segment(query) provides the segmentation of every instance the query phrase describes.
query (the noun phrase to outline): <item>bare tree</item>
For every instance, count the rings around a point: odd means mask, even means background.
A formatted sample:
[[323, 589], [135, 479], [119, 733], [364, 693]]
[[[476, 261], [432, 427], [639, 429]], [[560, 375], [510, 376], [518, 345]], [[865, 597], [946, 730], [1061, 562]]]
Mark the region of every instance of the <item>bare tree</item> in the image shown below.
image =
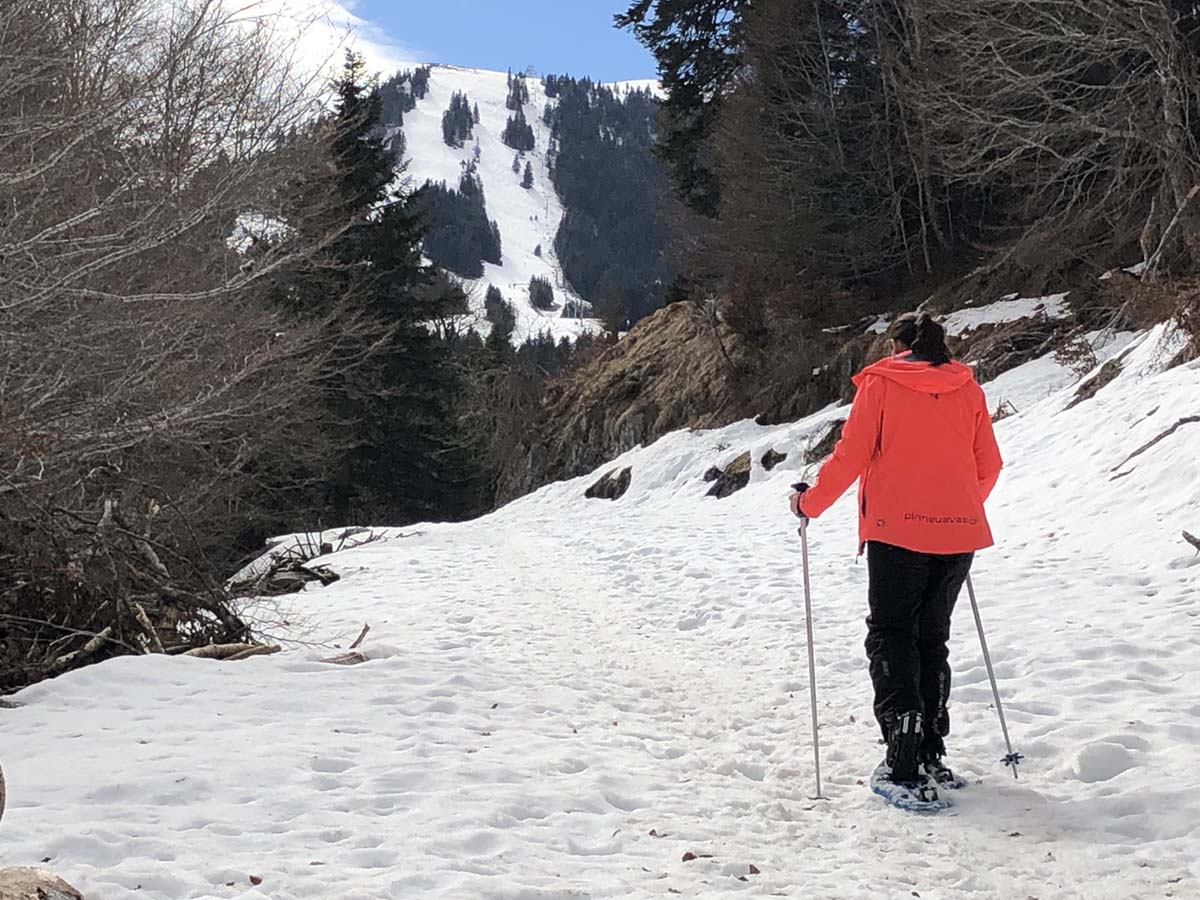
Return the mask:
[[312, 125], [320, 83], [274, 33], [270, 19], [252, 20], [214, 0], [162, 4], [148, 0], [10, 0], [0, 8], [0, 473], [0, 688], [115, 653], [246, 638], [210, 568], [211, 553], [246, 519], [242, 493], [274, 465], [316, 476], [326, 452], [308, 414], [326, 349], [320, 323], [286, 323], [263, 297], [278, 273], [301, 265], [339, 232], [334, 216], [309, 240], [252, 239], [295, 229], [281, 217], [299, 182], [318, 199], [331, 181]]
[[[943, 0], [922, 0], [908, 3], [907, 25], [922, 35], [921, 51], [903, 73], [908, 95], [937, 148], [937, 162], [951, 179], [983, 187], [1009, 234], [1022, 233], [1015, 249], [1036, 253], [1044, 243], [1082, 254], [1128, 242], [1139, 233], [1148, 259], [1166, 235], [1174, 244], [1172, 257], [1186, 265], [1197, 263], [1190, 205], [1199, 160], [1192, 117], [1200, 99], [1196, 39], [1200, 13], [1193, 3], [1168, 0], [987, 0], [966, 4]], [[1178, 222], [1171, 235], [1165, 233], [1172, 218]]]

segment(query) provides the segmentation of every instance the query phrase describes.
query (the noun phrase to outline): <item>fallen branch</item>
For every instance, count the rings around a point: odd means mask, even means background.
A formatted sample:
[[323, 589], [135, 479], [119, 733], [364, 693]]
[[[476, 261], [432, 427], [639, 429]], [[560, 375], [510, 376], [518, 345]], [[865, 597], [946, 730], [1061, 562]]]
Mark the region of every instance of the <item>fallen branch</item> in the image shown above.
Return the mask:
[[135, 617], [145, 633], [154, 651], [158, 653], [164, 653], [165, 651], [157, 632], [150, 621], [148, 616], [140, 603], [133, 601], [131, 605], [134, 611]]
[[280, 651], [281, 647], [277, 645], [259, 645], [244, 643], [235, 643], [231, 644], [213, 644], [183, 652], [182, 656], [205, 659], [224, 660], [237, 660], [247, 658], [251, 656], [272, 654]]
[[370, 630], [370, 625], [365, 623], [360, 633], [353, 643], [349, 647], [350, 650], [355, 650], [360, 646]]
[[1144, 453], [1159, 443], [1175, 433], [1182, 425], [1200, 423], [1200, 415], [1181, 418], [1171, 427], [1135, 451], [1119, 464], [1110, 471], [1115, 471], [1121, 468], [1128, 462]]
[[256, 656], [265, 655], [272, 655], [281, 652], [282, 649], [280, 645], [259, 645], [235, 654], [227, 658], [226, 661], [239, 661]]
[[320, 662], [335, 665], [340, 665], [345, 666], [361, 664], [367, 662], [368, 658], [362, 652], [349, 652], [336, 656], [320, 660]]
[[83, 647], [57, 658], [48, 668], [48, 675], [52, 676], [68, 669], [79, 661], [91, 656], [108, 640], [113, 630], [113, 626], [109, 625], [90, 639]]

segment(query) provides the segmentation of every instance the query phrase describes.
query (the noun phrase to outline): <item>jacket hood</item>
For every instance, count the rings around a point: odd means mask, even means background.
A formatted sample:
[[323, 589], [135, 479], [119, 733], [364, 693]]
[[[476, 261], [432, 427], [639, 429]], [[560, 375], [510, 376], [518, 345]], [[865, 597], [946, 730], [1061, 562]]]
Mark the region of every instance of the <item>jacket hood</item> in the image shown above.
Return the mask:
[[973, 369], [957, 361], [937, 366], [925, 361], [913, 359], [909, 353], [885, 358], [865, 368], [851, 380], [857, 387], [867, 375], [877, 375], [893, 381], [907, 388], [929, 394], [949, 393], [974, 380]]

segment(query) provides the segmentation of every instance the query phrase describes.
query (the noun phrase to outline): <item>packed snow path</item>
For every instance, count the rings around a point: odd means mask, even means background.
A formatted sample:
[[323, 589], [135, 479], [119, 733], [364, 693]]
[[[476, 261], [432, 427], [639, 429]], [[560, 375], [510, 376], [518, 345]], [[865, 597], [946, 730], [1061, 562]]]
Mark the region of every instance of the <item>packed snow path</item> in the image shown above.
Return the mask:
[[[334, 651], [318, 647], [234, 663], [162, 658], [118, 659], [24, 691], [3, 718], [0, 753], [9, 776], [10, 809], [0, 829], [0, 856], [7, 865], [44, 860], [96, 898], [270, 897], [275, 898], [524, 898], [782, 896], [823, 898], [1147, 898], [1200, 896], [1200, 561], [1177, 535], [1198, 516], [1200, 434], [1183, 428], [1126, 464], [1121, 462], [1181, 417], [1200, 412], [1200, 365], [1156, 372], [1155, 334], [1134, 343], [1119, 379], [1071, 410], [1071, 388], [1030, 404], [1049, 378], [1044, 361], [1007, 376], [1002, 388], [1023, 412], [997, 426], [1009, 465], [990, 508], [1000, 544], [979, 557], [974, 576], [1014, 740], [1027, 759], [1017, 783], [998, 762], [1004, 751], [966, 597], [955, 620], [952, 760], [971, 781], [952, 813], [922, 818], [885, 807], [861, 784], [880, 757], [862, 646], [866, 568], [854, 561], [853, 502], [844, 500], [811, 528], [825, 801], [814, 801], [798, 538], [786, 512], [787, 486], [801, 474], [800, 451], [838, 411], [778, 429], [743, 423], [716, 432], [676, 433], [617, 461], [634, 469], [631, 491], [616, 503], [583, 500], [588, 478], [550, 487], [474, 524], [420, 528], [330, 558], [343, 581], [296, 597], [292, 614], [320, 641], [348, 642], [367, 621], [369, 663], [345, 669], [316, 661]], [[726, 501], [704, 498], [703, 471], [747, 448], [759, 457], [769, 446], [793, 455]]]

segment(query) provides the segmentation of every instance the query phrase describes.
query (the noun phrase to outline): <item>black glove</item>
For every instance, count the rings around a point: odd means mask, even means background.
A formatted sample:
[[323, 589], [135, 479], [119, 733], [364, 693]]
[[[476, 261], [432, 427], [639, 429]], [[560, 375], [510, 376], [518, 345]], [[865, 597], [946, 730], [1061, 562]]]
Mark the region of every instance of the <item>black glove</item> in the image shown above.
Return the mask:
[[792, 489], [795, 493], [792, 504], [792, 510], [797, 516], [806, 522], [809, 520], [800, 510], [799, 502], [795, 499], [801, 497], [810, 489], [810, 485], [805, 482], [801, 482], [792, 485]]

